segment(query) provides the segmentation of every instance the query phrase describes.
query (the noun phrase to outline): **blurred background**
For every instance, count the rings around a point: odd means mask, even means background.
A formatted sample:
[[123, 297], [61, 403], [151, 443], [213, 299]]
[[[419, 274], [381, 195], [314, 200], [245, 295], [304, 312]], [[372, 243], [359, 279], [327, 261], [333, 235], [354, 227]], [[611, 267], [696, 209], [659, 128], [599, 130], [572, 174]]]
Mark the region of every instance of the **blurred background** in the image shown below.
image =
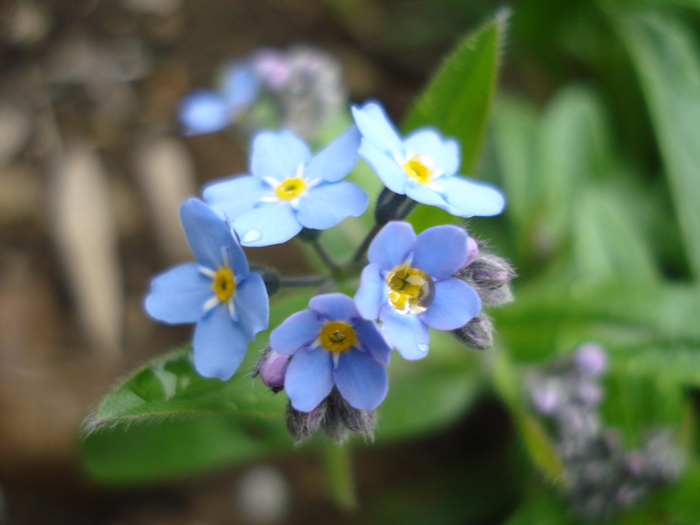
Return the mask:
[[[339, 104], [377, 98], [398, 123], [444, 58], [465, 35], [493, 18], [504, 2], [444, 0], [4, 0], [0, 4], [0, 524], [446, 523], [499, 524], [603, 522], [700, 524], [693, 396], [700, 379], [700, 289], [700, 131], [700, 2], [693, 0], [519, 0], [511, 3], [491, 121], [473, 176], [498, 183], [510, 202], [503, 217], [469, 221], [470, 232], [516, 266], [515, 302], [494, 312], [496, 350], [482, 354], [447, 341], [417, 383], [396, 360], [396, 391], [380, 414], [376, 444], [352, 441], [358, 509], [342, 510], [328, 497], [326, 473], [313, 443], [296, 449], [284, 435], [267, 443], [256, 427], [243, 429], [254, 448], [235, 450], [234, 432], [204, 428], [202, 436], [157, 424], [135, 427], [128, 441], [118, 427], [83, 443], [80, 424], [112, 386], [138, 365], [188, 340], [191, 327], [164, 327], [148, 319], [140, 306], [152, 274], [191, 257], [179, 223], [178, 206], [205, 182], [247, 170], [247, 127], [186, 135], [178, 116], [181, 100], [194, 89], [215, 87], [222, 67], [232, 59], [248, 59], [261, 48], [309, 51], [323, 93]], [[565, 360], [589, 340], [601, 346], [606, 371], [589, 401], [597, 447], [648, 451], [654, 443], [645, 437], [650, 430], [664, 431], [654, 484], [604, 486], [607, 475], [571, 474], [561, 433], [545, 419], [569, 396], [560, 386], [528, 395], [527, 378], [547, 371], [572, 383]], [[325, 139], [309, 118], [308, 99], [291, 88], [272, 102], [280, 120], [319, 145]], [[302, 273], [314, 267], [302, 246], [290, 244], [247, 251], [251, 264], [272, 264], [284, 273]], [[184, 466], [188, 448], [218, 447], [225, 452]], [[453, 219], [422, 209], [412, 218], [418, 229]], [[601, 428], [615, 428], [614, 446], [598, 436]], [[344, 238], [361, 239], [360, 226], [348, 226]], [[262, 350], [266, 342], [258, 338], [252, 353]], [[621, 469], [634, 470], [626, 455]]]

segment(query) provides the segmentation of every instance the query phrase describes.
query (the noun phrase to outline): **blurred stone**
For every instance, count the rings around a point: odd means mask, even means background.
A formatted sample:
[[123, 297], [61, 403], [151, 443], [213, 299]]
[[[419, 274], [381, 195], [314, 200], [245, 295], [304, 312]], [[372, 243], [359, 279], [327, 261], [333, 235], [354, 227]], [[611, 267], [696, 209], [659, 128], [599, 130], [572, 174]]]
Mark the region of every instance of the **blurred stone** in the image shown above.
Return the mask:
[[41, 218], [43, 213], [43, 187], [42, 182], [34, 171], [28, 165], [16, 165], [5, 168], [0, 168], [0, 224], [15, 223], [22, 220]]
[[135, 12], [160, 16], [169, 16], [176, 12], [181, 6], [183, 0], [122, 0], [123, 5], [127, 8]]
[[237, 499], [242, 513], [251, 523], [259, 524], [282, 523], [289, 512], [289, 487], [287, 481], [279, 470], [269, 466], [257, 466], [242, 474], [237, 494]]
[[23, 47], [30, 47], [38, 44], [45, 39], [51, 29], [52, 21], [51, 15], [45, 3], [40, 3], [30, 0], [18, 0], [10, 7], [4, 30], [4, 34], [5, 38], [10, 44]]
[[16, 106], [11, 106], [4, 102], [0, 107], [0, 167], [6, 165], [22, 148], [30, 137], [32, 126], [30, 115], [26, 112]]

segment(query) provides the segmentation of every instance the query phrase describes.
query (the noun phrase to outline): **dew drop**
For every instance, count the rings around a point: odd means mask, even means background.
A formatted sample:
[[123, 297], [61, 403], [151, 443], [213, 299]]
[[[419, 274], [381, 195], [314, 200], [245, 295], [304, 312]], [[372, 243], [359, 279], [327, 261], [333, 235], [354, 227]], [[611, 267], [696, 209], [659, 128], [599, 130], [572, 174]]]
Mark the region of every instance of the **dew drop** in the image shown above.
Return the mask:
[[262, 235], [258, 230], [252, 229], [251, 229], [243, 235], [241, 240], [245, 243], [249, 243], [257, 241], [261, 239]]
[[418, 348], [422, 353], [427, 354], [427, 353], [429, 349], [429, 345], [424, 343], [420, 343], [419, 345], [418, 343]]

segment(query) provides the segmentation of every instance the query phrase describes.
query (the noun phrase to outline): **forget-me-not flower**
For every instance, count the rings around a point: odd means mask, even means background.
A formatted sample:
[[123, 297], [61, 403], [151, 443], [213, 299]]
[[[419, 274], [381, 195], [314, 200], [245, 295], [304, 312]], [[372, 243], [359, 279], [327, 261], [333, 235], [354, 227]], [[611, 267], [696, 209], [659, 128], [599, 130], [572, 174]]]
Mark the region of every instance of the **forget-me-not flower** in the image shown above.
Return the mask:
[[456, 226], [445, 225], [429, 228], [416, 236], [411, 225], [407, 222], [391, 221], [375, 237], [368, 250], [369, 264], [363, 270], [359, 287], [355, 299], [359, 311], [365, 319], [380, 319], [384, 336], [406, 359], [419, 359], [426, 356], [429, 348], [429, 327], [440, 330], [453, 330], [463, 326], [479, 313], [481, 306], [479, 295], [470, 285], [452, 275], [463, 266], [469, 254], [466, 231]]
[[336, 225], [349, 216], [360, 216], [368, 205], [367, 195], [358, 185], [342, 180], [356, 164], [360, 139], [358, 129], [353, 126], [313, 157], [307, 145], [290, 131], [264, 132], [257, 135], [253, 141], [250, 165], [251, 175], [241, 175], [209, 185], [204, 191], [204, 199], [217, 213], [231, 221], [244, 246], [266, 246], [285, 242], [299, 233], [302, 227], [319, 230], [327, 229]]
[[197, 261], [180, 265], [165, 271], [152, 280], [150, 290], [145, 299], [145, 309], [154, 319], [170, 324], [196, 323], [193, 340], [194, 363], [197, 370], [202, 376], [229, 379], [238, 368], [246, 352], [248, 342], [254, 339], [256, 333], [267, 328], [269, 317], [269, 300], [262, 277], [250, 271], [245, 254], [227, 224], [210, 208], [200, 200], [190, 199], [181, 206], [181, 218], [188, 241]]
[[370, 165], [381, 179], [387, 188], [395, 193], [405, 195], [418, 202], [439, 207], [454, 215], [462, 217], [497, 215], [504, 208], [504, 197], [497, 189], [485, 183], [473, 181], [456, 174], [460, 163], [459, 145], [453, 138], [444, 139], [434, 128], [420, 128], [402, 140], [380, 104], [371, 102], [359, 107], [352, 107], [353, 116], [362, 136], [360, 154]]
[[352, 407], [362, 410], [373, 410], [384, 400], [389, 386], [385, 366], [388, 362], [391, 349], [387, 345], [374, 321], [363, 319], [351, 298], [341, 293], [317, 295], [310, 300], [308, 309], [295, 313], [270, 333], [270, 347], [279, 354], [292, 355], [285, 373], [284, 388], [294, 409], [303, 412], [310, 412], [330, 394], [334, 386]]

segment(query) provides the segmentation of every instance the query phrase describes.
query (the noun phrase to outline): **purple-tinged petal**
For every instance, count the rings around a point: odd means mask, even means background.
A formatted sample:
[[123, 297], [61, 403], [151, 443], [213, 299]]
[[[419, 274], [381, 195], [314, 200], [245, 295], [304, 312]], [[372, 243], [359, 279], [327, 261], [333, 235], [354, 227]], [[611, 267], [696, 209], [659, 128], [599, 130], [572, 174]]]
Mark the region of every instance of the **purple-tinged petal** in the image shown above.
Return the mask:
[[361, 106], [356, 106], [351, 108], [352, 114], [356, 124], [360, 131], [364, 139], [373, 144], [378, 148], [383, 151], [390, 154], [396, 153], [403, 154], [403, 144], [396, 130], [380, 104], [373, 102], [369, 102]]
[[233, 226], [241, 241], [241, 245], [255, 247], [266, 246], [283, 243], [291, 239], [301, 231], [302, 226], [297, 219], [295, 211], [288, 202], [274, 202], [270, 203], [263, 203], [241, 216], [233, 222]]
[[427, 355], [429, 348], [429, 333], [428, 326], [416, 315], [398, 313], [391, 305], [385, 305], [380, 312], [383, 333], [388, 343], [395, 348], [406, 360], [415, 360], [423, 358]]
[[314, 349], [303, 348], [294, 354], [287, 368], [284, 386], [293, 408], [303, 412], [309, 412], [318, 406], [330, 393], [334, 384], [332, 373], [332, 355], [320, 346]]
[[411, 265], [429, 274], [434, 280], [439, 281], [449, 278], [462, 267], [468, 256], [467, 234], [463, 229], [453, 225], [442, 225], [426, 229], [417, 236]]
[[391, 352], [391, 348], [382, 335], [375, 321], [360, 320], [356, 320], [353, 327], [362, 346], [375, 360], [384, 365], [388, 365]]
[[346, 176], [354, 167], [358, 159], [358, 150], [360, 146], [360, 133], [356, 126], [351, 126], [348, 130], [318, 153], [313, 158], [308, 165], [304, 173], [306, 178], [310, 180], [320, 178], [328, 182], [337, 182]]
[[253, 139], [250, 170], [255, 177], [271, 177], [280, 181], [293, 176], [297, 173], [299, 166], [307, 163], [311, 158], [311, 153], [307, 145], [291, 131], [287, 130], [276, 132], [261, 132]]
[[200, 271], [198, 263], [187, 263], [172, 268], [154, 277], [151, 283], [150, 290], [145, 299], [144, 305], [148, 314], [156, 320], [170, 324], [195, 323], [204, 315], [204, 304], [215, 295], [212, 286], [212, 279], [203, 275]]
[[212, 182], [204, 187], [203, 198], [219, 216], [232, 221], [250, 210], [264, 197], [273, 195], [274, 191], [270, 185], [251, 175], [238, 175], [233, 177]]
[[500, 191], [487, 183], [476, 182], [459, 176], [436, 179], [435, 183], [440, 186], [448, 205], [447, 211], [454, 215], [462, 217], [481, 216], [492, 216], [501, 213], [505, 204], [505, 199]]
[[405, 194], [405, 187], [408, 181], [408, 177], [403, 169], [397, 162], [394, 157], [382, 151], [372, 143], [363, 138], [359, 151], [360, 156], [363, 157], [388, 189], [399, 194]]
[[318, 337], [323, 326], [324, 322], [314, 311], [306, 309], [295, 313], [290, 316], [281, 324], [270, 332], [270, 347], [278, 353], [287, 355], [295, 353], [296, 351], [313, 343]]
[[366, 194], [360, 187], [353, 183], [342, 181], [341, 182], [322, 184], [312, 188], [300, 199], [296, 216], [298, 221], [306, 228], [321, 230], [331, 228], [350, 216], [356, 217], [360, 215], [366, 210], [368, 203], [368, 198]]
[[428, 326], [440, 330], [452, 330], [462, 327], [481, 311], [481, 302], [478, 294], [472, 287], [462, 280], [455, 278], [450, 278], [445, 280], [435, 283], [435, 294], [433, 302], [426, 311], [418, 315]]
[[180, 121], [183, 127], [183, 133], [188, 136], [215, 132], [226, 128], [231, 122], [226, 102], [222, 96], [217, 92], [212, 90], [198, 90], [189, 94], [181, 101], [178, 113]]
[[267, 328], [269, 323], [269, 299], [263, 279], [258, 273], [250, 273], [246, 279], [237, 284], [234, 296], [234, 303], [235, 311], [242, 326], [247, 336], [250, 340], [254, 340], [257, 333]]
[[413, 248], [416, 238], [413, 228], [410, 223], [399, 221], [391, 221], [382, 228], [370, 245], [368, 252], [368, 258], [371, 263], [375, 263], [379, 265], [383, 271], [390, 271], [405, 262]]
[[288, 355], [280, 354], [268, 347], [264, 352], [254, 371], [253, 376], [259, 375], [263, 383], [270, 388], [277, 389], [283, 388], [287, 367], [292, 356]]
[[341, 395], [350, 405], [359, 410], [373, 410], [379, 406], [386, 396], [388, 389], [388, 379], [385, 367], [375, 360], [369, 354], [353, 349], [339, 354], [338, 365], [333, 370], [333, 378]]
[[378, 319], [381, 306], [387, 302], [387, 286], [384, 277], [378, 264], [371, 263], [364, 268], [362, 272], [360, 284], [354, 298], [358, 310], [363, 318], [368, 319]]
[[223, 250], [231, 246], [234, 241], [230, 230], [226, 223], [208, 206], [203, 202], [197, 199], [191, 198], [181, 205], [180, 213], [182, 222], [191, 250], [200, 264], [210, 269], [216, 269], [224, 264]]
[[193, 341], [193, 347], [195, 368], [204, 377], [216, 377], [223, 380], [228, 380], [237, 370], [245, 355], [248, 344], [248, 338], [240, 325], [232, 320], [228, 307], [222, 304], [211, 309], [196, 325]]
[[455, 174], [459, 168], [460, 160], [459, 145], [453, 138], [442, 139], [441, 135], [432, 128], [422, 128], [415, 131], [405, 138], [404, 144], [405, 148], [413, 155], [423, 154], [429, 156], [435, 163], [436, 168], [442, 170], [445, 176], [451, 176]]
[[353, 318], [357, 318], [360, 315], [356, 307], [354, 300], [346, 295], [341, 293], [329, 293], [312, 297], [309, 303], [309, 308], [314, 311], [327, 320], [336, 321], [341, 321], [346, 322]]

